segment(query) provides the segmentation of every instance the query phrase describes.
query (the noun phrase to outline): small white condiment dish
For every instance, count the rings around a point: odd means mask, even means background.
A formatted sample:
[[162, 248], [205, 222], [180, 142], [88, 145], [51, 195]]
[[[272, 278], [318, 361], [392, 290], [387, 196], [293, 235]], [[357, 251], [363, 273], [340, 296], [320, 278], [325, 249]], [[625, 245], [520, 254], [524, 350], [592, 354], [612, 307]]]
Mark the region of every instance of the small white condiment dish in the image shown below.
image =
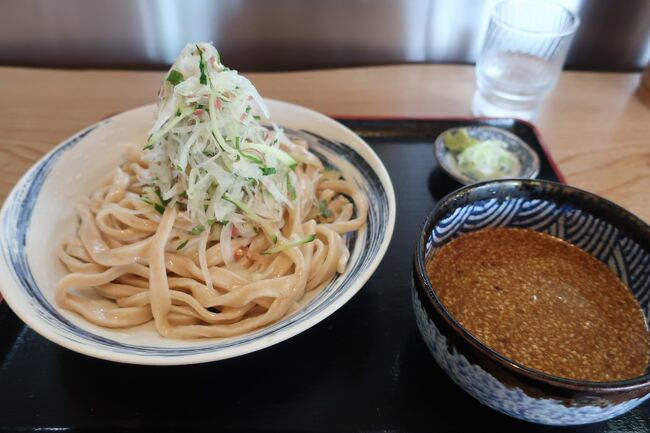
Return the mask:
[[[460, 183], [467, 185], [483, 181], [504, 178], [522, 178], [535, 179], [539, 172], [540, 162], [537, 153], [525, 142], [514, 134], [500, 128], [487, 126], [469, 126], [453, 128], [446, 130], [437, 137], [434, 143], [434, 154], [438, 163], [446, 173]], [[516, 157], [517, 163], [510, 174], [504, 176], [477, 178], [464, 171], [458, 163], [455, 156], [445, 145], [445, 138], [450, 134], [454, 134], [464, 128], [470, 137], [480, 141], [495, 140], [501, 141], [507, 145], [506, 150], [510, 152]]]

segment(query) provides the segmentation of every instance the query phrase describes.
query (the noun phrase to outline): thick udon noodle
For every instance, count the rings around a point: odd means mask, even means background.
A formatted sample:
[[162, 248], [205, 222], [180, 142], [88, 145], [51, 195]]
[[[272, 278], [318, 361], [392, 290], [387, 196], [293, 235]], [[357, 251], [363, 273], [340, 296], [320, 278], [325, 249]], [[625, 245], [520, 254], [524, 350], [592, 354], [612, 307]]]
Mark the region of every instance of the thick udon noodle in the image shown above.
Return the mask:
[[[127, 152], [127, 162], [113, 172], [84, 204], [78, 205], [76, 209], [80, 221], [77, 233], [64, 241], [59, 250], [59, 258], [71, 272], [61, 279], [56, 289], [56, 301], [63, 308], [77, 313], [96, 325], [111, 328], [127, 328], [153, 321], [159, 334], [169, 338], [231, 337], [243, 334], [272, 323], [297, 310], [315, 296], [336, 274], [344, 271], [350, 255], [343, 234], [362, 229], [365, 225], [368, 206], [366, 196], [348, 180], [324, 180], [322, 163], [304, 147], [300, 151], [309, 158], [310, 164], [299, 164], [295, 171], [297, 177], [295, 206], [286, 209], [281, 234], [288, 239], [315, 233], [316, 240], [272, 255], [260, 254], [272, 246], [262, 232], [246, 239], [233, 232], [233, 224], [217, 225], [198, 235], [190, 234], [194, 225], [177, 205], [166, 207], [162, 215], [139, 197], [142, 190], [138, 179], [148, 169], [138, 150], [132, 149]], [[319, 203], [325, 200], [332, 216], [323, 218], [319, 211]], [[232, 242], [221, 242], [229, 236]]]

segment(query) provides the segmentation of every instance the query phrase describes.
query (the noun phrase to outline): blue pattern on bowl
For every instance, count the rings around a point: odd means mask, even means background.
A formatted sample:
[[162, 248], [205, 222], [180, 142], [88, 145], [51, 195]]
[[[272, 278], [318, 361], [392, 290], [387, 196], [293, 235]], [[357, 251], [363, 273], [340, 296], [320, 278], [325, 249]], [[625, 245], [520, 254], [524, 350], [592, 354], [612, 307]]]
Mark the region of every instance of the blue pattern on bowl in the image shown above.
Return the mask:
[[417, 325], [424, 341], [438, 364], [452, 380], [469, 394], [483, 404], [508, 415], [530, 422], [553, 425], [573, 425], [597, 422], [623, 414], [647, 400], [650, 394], [618, 404], [613, 404], [604, 406], [594, 405], [569, 406], [563, 401], [550, 398], [536, 398], [528, 396], [520, 387], [509, 387], [479, 366], [471, 363], [461, 354], [454, 349], [450, 350], [446, 339], [428, 316], [417, 294], [413, 288], [413, 304]]
[[[579, 190], [550, 182], [522, 180], [503, 180], [464, 188], [443, 199], [427, 220], [423, 228], [422, 250], [416, 249], [416, 264], [412, 294], [417, 325], [424, 340], [436, 361], [452, 380], [483, 404], [514, 417], [532, 422], [556, 425], [584, 424], [605, 420], [621, 414], [637, 406], [650, 397], [650, 373], [635, 379], [613, 383], [583, 382], [553, 377], [521, 365], [493, 352], [460, 327], [444, 310], [430, 287], [426, 287], [422, 280], [420, 254], [427, 261], [446, 243], [465, 233], [488, 227], [510, 227], [527, 228], [557, 236], [581, 248], [603, 262], [626, 283], [638, 300], [648, 322], [650, 305], [650, 230], [646, 224], [613, 203]], [[551, 390], [545, 395], [540, 389]], [[477, 351], [488, 356], [476, 356]]]
[[427, 257], [431, 257], [442, 245], [463, 234], [483, 228], [494, 227], [509, 227], [528, 228], [564, 239], [594, 256], [607, 265], [633, 292], [641, 305], [647, 320], [650, 306], [650, 254], [614, 226], [596, 217], [569, 204], [559, 205], [553, 201], [537, 199], [514, 198], [503, 201], [494, 198], [482, 200], [458, 208], [434, 226], [426, 245]]

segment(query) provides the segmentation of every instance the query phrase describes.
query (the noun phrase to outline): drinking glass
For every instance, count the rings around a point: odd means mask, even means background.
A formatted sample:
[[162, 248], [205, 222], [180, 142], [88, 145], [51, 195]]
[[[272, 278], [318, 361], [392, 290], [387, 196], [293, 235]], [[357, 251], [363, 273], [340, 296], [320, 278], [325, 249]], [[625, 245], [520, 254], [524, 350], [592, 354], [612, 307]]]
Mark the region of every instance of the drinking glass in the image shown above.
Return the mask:
[[473, 101], [473, 114], [479, 116], [512, 117], [530, 120], [536, 116], [543, 98], [555, 85], [558, 79], [574, 34], [579, 24], [579, 18], [574, 14], [560, 5], [551, 2], [534, 0], [505, 0], [496, 4], [491, 16], [484, 44], [476, 66], [477, 89]]

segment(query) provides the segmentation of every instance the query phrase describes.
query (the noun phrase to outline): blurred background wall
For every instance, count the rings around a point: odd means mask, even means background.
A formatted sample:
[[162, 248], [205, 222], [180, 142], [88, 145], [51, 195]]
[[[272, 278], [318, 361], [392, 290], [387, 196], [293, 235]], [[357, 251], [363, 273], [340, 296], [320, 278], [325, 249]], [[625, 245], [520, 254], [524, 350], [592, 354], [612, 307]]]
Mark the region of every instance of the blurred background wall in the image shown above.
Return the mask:
[[[187, 41], [212, 40], [222, 54], [225, 63], [236, 69], [251, 71], [288, 70], [414, 62], [447, 63], [473, 63], [478, 55], [494, 0], [0, 0], [0, 64], [43, 67], [126, 68], [158, 69], [170, 64]], [[619, 70], [639, 70], [650, 61], [650, 0], [556, 0], [578, 14], [582, 21], [566, 64], [566, 69]]]

